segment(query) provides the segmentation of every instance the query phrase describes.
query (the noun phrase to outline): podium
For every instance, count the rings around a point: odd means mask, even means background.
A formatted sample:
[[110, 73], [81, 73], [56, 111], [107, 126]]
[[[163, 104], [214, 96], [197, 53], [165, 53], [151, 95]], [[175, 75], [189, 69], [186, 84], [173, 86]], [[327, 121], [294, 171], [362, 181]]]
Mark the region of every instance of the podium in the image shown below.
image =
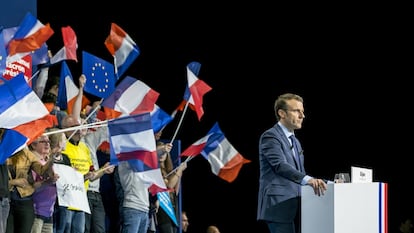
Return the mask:
[[301, 219], [302, 233], [388, 233], [388, 202], [387, 198], [388, 192], [388, 184], [379, 182], [371, 183], [340, 183], [328, 184], [328, 188], [324, 195], [319, 196], [315, 195], [312, 187], [308, 186], [302, 186], [301, 207]]

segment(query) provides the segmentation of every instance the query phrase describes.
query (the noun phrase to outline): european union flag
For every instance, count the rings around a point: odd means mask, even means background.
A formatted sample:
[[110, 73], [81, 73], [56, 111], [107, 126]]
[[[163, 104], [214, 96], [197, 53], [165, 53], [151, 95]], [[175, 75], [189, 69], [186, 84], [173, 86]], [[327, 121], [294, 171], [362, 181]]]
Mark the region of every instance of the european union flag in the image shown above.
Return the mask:
[[115, 81], [116, 83], [114, 72], [114, 66], [110, 63], [106, 61], [87, 52], [83, 51], [82, 54], [82, 63], [83, 61], [82, 67], [83, 73], [86, 77], [86, 82], [84, 88], [85, 91], [91, 94], [101, 98], [105, 98], [112, 94], [115, 89]]

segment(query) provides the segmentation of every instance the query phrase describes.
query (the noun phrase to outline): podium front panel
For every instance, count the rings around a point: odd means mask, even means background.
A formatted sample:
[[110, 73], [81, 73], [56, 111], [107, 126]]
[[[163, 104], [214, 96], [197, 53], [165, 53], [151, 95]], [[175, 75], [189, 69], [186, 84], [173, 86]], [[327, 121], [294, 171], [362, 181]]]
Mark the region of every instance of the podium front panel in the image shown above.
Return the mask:
[[387, 216], [387, 184], [374, 182], [376, 183], [351, 183], [329, 184], [327, 192], [322, 196], [318, 196], [314, 194], [313, 189], [309, 186], [302, 186], [302, 233], [388, 233]]

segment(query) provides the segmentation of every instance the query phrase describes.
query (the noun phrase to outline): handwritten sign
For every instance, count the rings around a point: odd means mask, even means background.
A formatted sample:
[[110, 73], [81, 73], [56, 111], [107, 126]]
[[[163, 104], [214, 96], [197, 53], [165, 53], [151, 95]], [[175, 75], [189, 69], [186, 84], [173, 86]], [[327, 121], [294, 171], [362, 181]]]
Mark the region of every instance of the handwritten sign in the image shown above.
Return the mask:
[[59, 206], [66, 206], [72, 209], [78, 209], [90, 214], [90, 209], [84, 184], [84, 179], [82, 174], [71, 167], [66, 165], [58, 164], [54, 164], [53, 167], [54, 171], [60, 176], [56, 183], [58, 199]]

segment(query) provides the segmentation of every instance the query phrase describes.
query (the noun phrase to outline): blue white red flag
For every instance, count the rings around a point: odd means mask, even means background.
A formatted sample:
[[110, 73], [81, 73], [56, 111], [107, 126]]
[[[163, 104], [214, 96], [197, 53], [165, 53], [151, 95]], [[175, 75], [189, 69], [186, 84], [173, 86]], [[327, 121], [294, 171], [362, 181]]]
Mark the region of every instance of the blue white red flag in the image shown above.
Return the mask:
[[[59, 85], [58, 95], [57, 106], [59, 106], [61, 110], [66, 110], [68, 114], [72, 114], [74, 104], [76, 100], [79, 93], [79, 89], [74, 82], [72, 75], [66, 61], [62, 61], [61, 66], [61, 71]], [[90, 102], [88, 98], [87, 97], [83, 95], [82, 98], [82, 108], [86, 106]]]
[[152, 169], [141, 172], [138, 174], [145, 183], [149, 185], [148, 188], [149, 192], [153, 195], [155, 195], [160, 192], [169, 191], [169, 189], [167, 188], [161, 172], [160, 168], [155, 168], [157, 169]]
[[0, 76], [3, 82], [0, 86], [0, 128], [13, 128], [17, 126], [43, 117], [49, 114], [49, 112], [43, 103], [33, 90], [27, 83], [23, 73], [19, 73], [18, 75], [11, 79], [7, 80]]
[[167, 113], [157, 105], [156, 104], [152, 112], [151, 110], [151, 119], [154, 132], [155, 133], [159, 132], [162, 129], [175, 118], [171, 115]]
[[7, 46], [8, 50], [8, 55], [7, 62], [13, 62], [27, 55], [31, 52], [36, 50], [40, 48], [54, 33], [53, 29], [51, 28], [49, 24], [44, 25], [34, 16], [29, 12], [28, 12], [23, 19], [13, 37], [10, 41]]
[[111, 164], [116, 164], [120, 161], [133, 160], [139, 160], [143, 161], [145, 165], [153, 169], [158, 168], [158, 161], [154, 134], [151, 123], [151, 117], [149, 112], [146, 113], [121, 117], [110, 120], [108, 122], [109, 139], [111, 159]]
[[11, 129], [1, 129], [0, 132], [0, 164], [4, 164], [5, 160], [12, 155], [17, 152], [26, 147], [27, 138], [23, 135], [16, 131]]
[[187, 101], [190, 107], [190, 108], [194, 110], [197, 114], [199, 121], [204, 114], [203, 105], [203, 96], [212, 89], [208, 84], [201, 80], [197, 76], [201, 66], [201, 64], [197, 62], [192, 62], [187, 65], [187, 73], [188, 85], [185, 91], [184, 96], [184, 100], [178, 108], [180, 110], [182, 110]]
[[56, 115], [49, 114], [44, 117], [24, 124], [22, 124], [12, 129], [20, 133], [28, 138], [28, 140], [25, 144], [29, 145], [46, 131], [44, 130], [58, 125], [57, 119]]
[[115, 118], [121, 116], [131, 115], [154, 111], [153, 110], [156, 102], [160, 94], [148, 86], [143, 82], [130, 76], [126, 76], [117, 86], [114, 92], [107, 98], [102, 102], [102, 106], [111, 109], [117, 113], [108, 113], [110, 111], [106, 109], [104, 110], [107, 112], [107, 118], [110, 119]]
[[120, 27], [116, 24], [112, 22], [111, 27], [110, 35], [105, 39], [105, 44], [111, 55], [114, 56], [114, 62], [116, 69], [115, 73], [118, 79], [119, 79], [136, 59], [140, 55], [140, 51], [137, 45], [127, 33]]
[[73, 102], [74, 103], [79, 91], [78, 87], [74, 83], [72, 75], [68, 66], [66, 62], [64, 60], [61, 65], [61, 69], [59, 85], [57, 103], [57, 107], [58, 105], [61, 110], [67, 110], [69, 106], [73, 106]]
[[106, 61], [87, 52], [83, 51], [82, 54], [82, 71], [86, 78], [86, 82], [84, 88], [84, 90], [90, 94], [94, 95], [101, 98], [107, 98], [115, 89], [115, 82], [116, 82], [114, 74], [114, 66], [110, 63]]
[[230, 143], [226, 138], [223, 133], [219, 127], [218, 123], [216, 123], [206, 136], [199, 140], [194, 143], [184, 151], [181, 154], [181, 156], [194, 156], [200, 153], [210, 163], [211, 169], [214, 174], [227, 181], [231, 182], [235, 180], [242, 166], [247, 163], [250, 163], [251, 161], [244, 158]]

